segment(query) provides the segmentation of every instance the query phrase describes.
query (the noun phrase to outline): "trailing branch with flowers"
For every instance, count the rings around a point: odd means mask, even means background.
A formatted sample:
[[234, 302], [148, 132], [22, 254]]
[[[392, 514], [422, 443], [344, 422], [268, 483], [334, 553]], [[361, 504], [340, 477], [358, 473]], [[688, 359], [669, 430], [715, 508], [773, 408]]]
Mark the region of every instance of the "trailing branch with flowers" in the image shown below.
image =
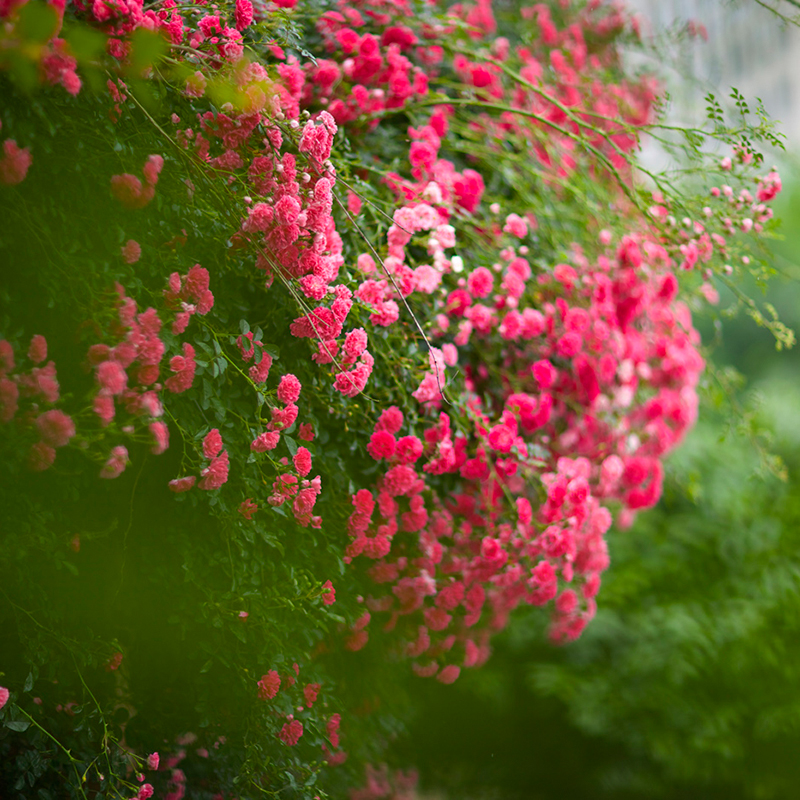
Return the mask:
[[[776, 140], [769, 126], [727, 125], [716, 109], [705, 136], [729, 146], [730, 157], [707, 159], [708, 187], [690, 196], [665, 175], [642, 175], [635, 158], [643, 135], [662, 136], [655, 77], [625, 75], [619, 48], [638, 44], [637, 20], [596, 0], [493, 9], [489, 1], [448, 6], [414, 1], [176, 3], [176, 0], [0, 3], [2, 251], [8, 275], [0, 289], [0, 442], [2, 458], [0, 773], [12, 797], [194, 797], [392, 797], [410, 796], [411, 778], [372, 768], [403, 716], [387, 676], [409, 669], [448, 684], [489, 657], [492, 639], [520, 603], [545, 607], [554, 642], [574, 640], [592, 618], [609, 558], [605, 534], [659, 501], [664, 460], [696, 420], [703, 357], [686, 300], [718, 303], [717, 284], [733, 286], [756, 258], [749, 250], [773, 226], [770, 204], [782, 186], [751, 143]], [[761, 316], [787, 346], [792, 333]]]

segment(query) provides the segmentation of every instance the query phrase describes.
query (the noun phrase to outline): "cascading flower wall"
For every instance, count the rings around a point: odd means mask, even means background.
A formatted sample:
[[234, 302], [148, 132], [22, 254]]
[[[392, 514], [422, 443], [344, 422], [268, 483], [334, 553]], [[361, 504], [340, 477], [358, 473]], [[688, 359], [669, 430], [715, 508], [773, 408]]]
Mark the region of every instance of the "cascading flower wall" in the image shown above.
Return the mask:
[[[713, 103], [709, 135], [730, 146], [730, 157], [709, 159], [698, 194], [683, 194], [663, 175], [641, 180], [635, 160], [643, 134], [659, 135], [657, 80], [625, 73], [619, 47], [638, 43], [638, 24], [619, 7], [594, 0], [519, 7], [485, 1], [449, 6], [408, 0], [232, 2], [33, 1], [0, 3], [2, 249], [8, 278], [0, 288], [0, 443], [2, 447], [1, 774], [19, 796], [135, 797], [345, 796], [403, 715], [370, 681], [399, 668], [449, 684], [490, 657], [491, 639], [521, 602], [544, 607], [555, 642], [574, 640], [592, 618], [609, 558], [606, 533], [659, 501], [664, 458], [696, 420], [703, 357], [686, 300], [718, 303], [716, 283], [733, 281], [748, 262], [749, 242], [768, 229], [781, 178], [763, 165], [751, 142], [770, 129], [727, 126]], [[353, 798], [408, 797], [409, 776], [370, 768]]]

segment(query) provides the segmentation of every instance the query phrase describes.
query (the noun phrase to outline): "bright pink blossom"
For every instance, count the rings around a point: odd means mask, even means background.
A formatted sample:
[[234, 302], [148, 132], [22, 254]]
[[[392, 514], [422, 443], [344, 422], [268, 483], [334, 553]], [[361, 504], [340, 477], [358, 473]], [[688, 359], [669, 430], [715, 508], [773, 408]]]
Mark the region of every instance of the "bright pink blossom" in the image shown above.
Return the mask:
[[47, 359], [47, 342], [44, 336], [38, 335], [33, 335], [28, 351], [28, 357], [34, 364], [38, 364]]
[[198, 263], [192, 266], [184, 277], [183, 290], [188, 298], [197, 301], [209, 290], [210, 278], [209, 271]]
[[95, 397], [93, 401], [93, 410], [100, 419], [101, 424], [104, 428], [112, 421], [116, 413], [114, 400], [112, 395], [106, 390], [101, 389]]
[[152, 199], [154, 195], [154, 188], [149, 184], [143, 186], [138, 177], [127, 173], [111, 176], [111, 191], [115, 198], [124, 206], [131, 209], [140, 209], [147, 205]]
[[392, 434], [397, 433], [403, 425], [404, 419], [402, 412], [395, 406], [390, 406], [382, 412], [380, 417], [374, 428], [387, 431]]
[[357, 328], [348, 332], [345, 337], [344, 350], [348, 357], [354, 360], [360, 356], [366, 348], [368, 342], [366, 333], [363, 328]]
[[147, 161], [143, 168], [143, 173], [146, 181], [149, 185], [153, 186], [157, 184], [159, 175], [163, 167], [164, 159], [159, 155], [149, 155]]
[[782, 183], [778, 172], [772, 171], [759, 183], [757, 194], [757, 199], [761, 202], [770, 202], [782, 190]]
[[34, 444], [29, 451], [27, 463], [29, 468], [34, 471], [43, 471], [49, 468], [53, 463], [56, 456], [56, 452], [54, 448], [44, 442], [41, 441]]
[[312, 467], [312, 458], [310, 452], [304, 447], [299, 447], [293, 458], [293, 464], [298, 473], [302, 476], [308, 475]]
[[353, 216], [357, 216], [360, 212], [362, 207], [362, 201], [360, 197], [353, 192], [348, 190], [347, 195], [347, 204], [348, 210]]
[[154, 441], [151, 451], [154, 454], [160, 454], [166, 451], [169, 445], [169, 432], [167, 424], [158, 420], [149, 424], [149, 429]]
[[312, 683], [306, 685], [303, 690], [303, 694], [305, 699], [307, 708], [311, 708], [316, 701], [321, 687], [319, 683]]
[[123, 259], [126, 263], [131, 264], [136, 263], [141, 256], [141, 246], [134, 240], [130, 239], [122, 246], [121, 251]]
[[125, 469], [129, 461], [127, 448], [121, 445], [112, 448], [110, 455], [100, 472], [100, 478], [113, 479], [119, 476]]
[[127, 387], [128, 376], [122, 365], [117, 360], [107, 360], [98, 365], [96, 372], [96, 378], [101, 387], [109, 394], [115, 396], [124, 392]]
[[249, 376], [254, 383], [263, 383], [267, 380], [272, 363], [272, 358], [268, 353], [263, 353], [259, 363], [255, 364], [249, 368]]
[[280, 434], [277, 432], [262, 432], [256, 439], [251, 442], [250, 451], [262, 453], [274, 449], [278, 445], [280, 438]]
[[459, 676], [460, 672], [460, 668], [455, 665], [451, 664], [446, 666], [437, 674], [436, 679], [443, 684], [452, 684]]
[[254, 513], [258, 510], [258, 506], [255, 502], [248, 498], [241, 503], [237, 510], [246, 520], [251, 520]]
[[73, 419], [58, 408], [42, 413], [36, 420], [36, 426], [43, 441], [56, 448], [66, 446], [71, 438], [75, 436], [76, 431]]
[[204, 438], [202, 446], [204, 456], [209, 459], [212, 459], [218, 455], [223, 445], [222, 437], [218, 429], [214, 428], [209, 431]]
[[532, 373], [542, 389], [549, 389], [554, 383], [557, 376], [557, 372], [550, 361], [546, 360], [539, 360], [532, 365]]
[[503, 231], [511, 234], [519, 238], [522, 238], [526, 236], [528, 231], [528, 225], [527, 220], [513, 213], [507, 216], [504, 224]]
[[326, 730], [329, 740], [334, 748], [339, 747], [339, 731], [341, 720], [341, 716], [338, 714], [333, 714], [328, 720], [326, 724]]
[[181, 393], [191, 388], [193, 382], [196, 367], [194, 358], [195, 354], [193, 346], [186, 341], [183, 345], [183, 355], [173, 357], [170, 362], [170, 369], [174, 374], [165, 381], [165, 388], [170, 391], [176, 393]]
[[32, 162], [32, 158], [28, 148], [19, 148], [15, 140], [8, 139], [3, 142], [3, 155], [0, 159], [0, 183], [8, 185], [15, 185], [20, 183], [25, 179], [28, 170]]
[[[303, 734], [303, 724], [299, 721], [294, 719], [284, 724], [278, 736], [286, 745], [295, 746]], [[278, 0], [281, 2], [285, 2], [288, 0]]]
[[299, 397], [302, 387], [299, 380], [293, 374], [285, 374], [281, 379], [277, 391], [277, 396], [279, 401], [285, 404], [295, 403]]
[[218, 489], [227, 482], [229, 471], [229, 459], [227, 451], [223, 450], [219, 456], [213, 458], [210, 464], [200, 472], [201, 479], [198, 485], [200, 489], [211, 491]]
[[298, 407], [295, 404], [291, 403], [283, 408], [272, 408], [272, 420], [269, 426], [274, 429], [281, 430], [288, 428], [296, 421], [299, 411]]
[[174, 479], [169, 482], [169, 486], [170, 490], [176, 493], [180, 493], [188, 491], [196, 484], [196, 476], [187, 476], [180, 478]]
[[275, 670], [269, 670], [258, 682], [258, 699], [263, 700], [273, 699], [277, 694], [280, 688], [281, 682], [281, 678]]
[[493, 426], [489, 432], [488, 440], [490, 445], [493, 449], [503, 453], [508, 453], [512, 448], [514, 441], [514, 437], [513, 432], [505, 425], [502, 424]]
[[241, 31], [248, 27], [253, 22], [253, 6], [250, 0], [236, 0], [235, 15], [236, 25], [236, 29]]
[[367, 446], [367, 451], [374, 460], [388, 459], [395, 453], [396, 441], [393, 435], [387, 431], [378, 429], [372, 435], [370, 441]]
[[420, 458], [423, 452], [423, 445], [419, 438], [415, 436], [405, 436], [400, 438], [397, 442], [394, 454], [394, 459], [397, 463], [404, 464], [412, 464]]
[[21, 389], [30, 390], [24, 393], [33, 394], [39, 394], [47, 403], [54, 403], [58, 401], [59, 397], [59, 384], [56, 378], [56, 370], [53, 362], [49, 361], [44, 367], [36, 367], [32, 369], [28, 380], [24, 380], [20, 382]]
[[478, 298], [487, 297], [492, 291], [494, 278], [490, 270], [483, 267], [479, 267], [470, 274], [467, 279], [467, 286], [468, 290], [473, 297]]

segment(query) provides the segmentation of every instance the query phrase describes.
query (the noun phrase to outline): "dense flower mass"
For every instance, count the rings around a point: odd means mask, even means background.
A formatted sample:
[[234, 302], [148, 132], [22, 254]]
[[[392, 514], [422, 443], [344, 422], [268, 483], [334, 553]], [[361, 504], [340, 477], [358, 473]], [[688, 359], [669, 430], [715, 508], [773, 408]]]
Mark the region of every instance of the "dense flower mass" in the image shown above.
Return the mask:
[[[558, 643], [576, 639], [593, 616], [609, 556], [604, 535], [660, 500], [664, 459], [697, 419], [697, 386], [704, 367], [687, 297], [718, 303], [717, 282], [749, 263], [748, 243], [768, 229], [782, 178], [762, 165], [741, 135], [723, 139], [731, 155], [708, 165], [706, 193], [693, 201], [635, 185], [634, 160], [641, 134], [658, 125], [656, 79], [625, 75], [617, 44], [638, 39], [638, 24], [619, 7], [589, 0], [523, 6], [497, 21], [491, 1], [438, 6], [411, 0], [363, 0], [335, 3], [157, 0], [152, 3], [50, 2], [37, 28], [34, 4], [0, 3], [1, 48], [30, 80], [53, 87], [36, 106], [10, 81], [3, 125], [0, 189], [12, 208], [45, 204], [34, 228], [14, 230], [19, 214], [0, 215], [3, 241], [14, 241], [20, 263], [36, 262], [18, 307], [3, 309], [0, 345], [0, 443], [8, 454], [0, 494], [23, 474], [34, 489], [18, 529], [42, 528], [17, 548], [57, 553], [58, 572], [83, 577], [113, 551], [115, 568], [95, 578], [116, 613], [67, 627], [91, 632], [66, 670], [95, 656], [116, 681], [104, 707], [137, 710], [143, 663], [179, 658], [163, 674], [192, 675], [199, 692], [173, 679], [170, 698], [191, 694], [206, 741], [175, 730], [176, 750], [139, 759], [132, 746], [120, 756], [125, 781], [135, 760], [139, 783], [124, 796], [191, 796], [192, 775], [220, 797], [244, 792], [220, 777], [243, 767], [259, 792], [276, 793], [307, 779], [304, 798], [351, 757], [346, 714], [325, 655], [355, 653], [380, 639], [419, 676], [450, 684], [489, 657], [492, 637], [521, 603], [545, 608]], [[71, 509], [88, 485], [105, 494], [64, 536], [49, 525], [51, 510], [37, 506], [42, 480]], [[370, 767], [354, 798], [404, 797], [414, 780]], [[134, 630], [128, 601], [135, 581], [144, 603], [178, 604], [166, 621], [139, 614], [159, 635]], [[212, 779], [192, 759], [214, 764], [225, 753], [225, 731], [251, 749]], [[70, 135], [82, 144], [75, 164], [57, 156]], [[73, 609], [52, 580], [53, 608]], [[365, 695], [356, 713], [365, 716], [380, 702]], [[52, 130], [40, 108], [56, 108]], [[140, 752], [167, 744], [166, 732]], [[106, 136], [91, 156], [81, 148]], [[59, 243], [44, 259], [41, 241]], [[124, 510], [98, 522], [114, 503]]]

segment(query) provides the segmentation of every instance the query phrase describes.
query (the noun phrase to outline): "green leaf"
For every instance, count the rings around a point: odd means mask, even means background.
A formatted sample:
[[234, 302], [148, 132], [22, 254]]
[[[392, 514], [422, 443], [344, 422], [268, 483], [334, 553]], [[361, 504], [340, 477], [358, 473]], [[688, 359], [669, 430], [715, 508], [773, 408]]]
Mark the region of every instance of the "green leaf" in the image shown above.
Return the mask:
[[58, 13], [52, 6], [36, 3], [28, 3], [19, 10], [19, 20], [15, 30], [27, 41], [43, 44], [55, 35], [58, 25]]
[[80, 62], [89, 62], [95, 60], [104, 53], [106, 39], [102, 33], [81, 25], [76, 25], [69, 28], [64, 37], [67, 41], [74, 56]]
[[26, 720], [15, 720], [5, 722], [5, 727], [11, 730], [18, 732], [24, 732], [31, 724]]
[[9, 64], [9, 70], [14, 80], [27, 91], [32, 91], [37, 88], [39, 81], [38, 73], [35, 65], [28, 59], [21, 56], [18, 52], [12, 51], [4, 55], [7, 64]]
[[167, 42], [160, 34], [143, 28], [138, 28], [131, 37], [131, 52], [129, 60], [130, 71], [138, 76], [147, 68], [155, 64], [167, 52]]

